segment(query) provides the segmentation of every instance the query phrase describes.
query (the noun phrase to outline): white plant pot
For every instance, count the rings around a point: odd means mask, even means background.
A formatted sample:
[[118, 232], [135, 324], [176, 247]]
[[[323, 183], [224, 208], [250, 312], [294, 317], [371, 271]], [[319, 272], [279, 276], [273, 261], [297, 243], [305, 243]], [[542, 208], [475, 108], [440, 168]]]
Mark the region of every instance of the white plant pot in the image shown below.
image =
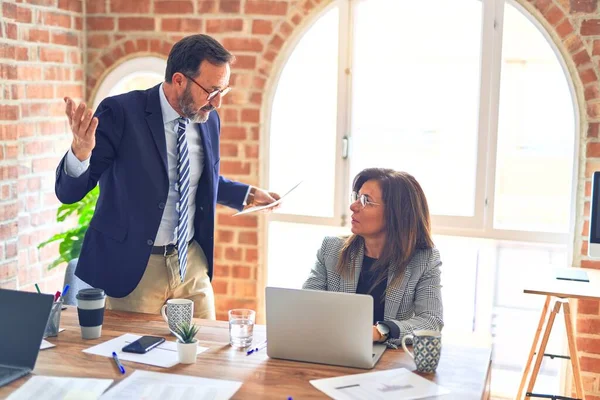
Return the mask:
[[193, 343], [181, 343], [178, 339], [177, 346], [179, 362], [183, 364], [196, 364], [198, 345], [198, 340], [195, 338]]

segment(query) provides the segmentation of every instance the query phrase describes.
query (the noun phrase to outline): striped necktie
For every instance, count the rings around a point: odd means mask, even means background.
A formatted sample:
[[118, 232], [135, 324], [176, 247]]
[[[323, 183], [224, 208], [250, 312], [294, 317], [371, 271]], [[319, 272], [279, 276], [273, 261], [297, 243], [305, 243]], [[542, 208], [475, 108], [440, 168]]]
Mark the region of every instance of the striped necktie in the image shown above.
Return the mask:
[[179, 194], [177, 236], [177, 244], [179, 261], [179, 265], [181, 281], [183, 282], [186, 273], [187, 265], [188, 235], [188, 201], [190, 185], [190, 168], [189, 155], [186, 134], [186, 127], [189, 119], [179, 118], [177, 142], [178, 156], [178, 163], [177, 167], [178, 173], [178, 188]]

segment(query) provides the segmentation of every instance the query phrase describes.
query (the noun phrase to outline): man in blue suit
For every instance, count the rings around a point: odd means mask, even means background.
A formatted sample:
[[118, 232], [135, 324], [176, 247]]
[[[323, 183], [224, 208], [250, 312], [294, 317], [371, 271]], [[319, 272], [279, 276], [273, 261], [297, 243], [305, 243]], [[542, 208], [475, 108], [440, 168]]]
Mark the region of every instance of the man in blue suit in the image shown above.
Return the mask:
[[173, 46], [168, 58], [164, 82], [148, 90], [131, 92], [104, 99], [94, 114], [83, 102], [76, 107], [72, 99], [65, 98], [67, 114], [73, 135], [73, 144], [57, 168], [55, 192], [59, 200], [67, 204], [79, 201], [100, 182], [100, 194], [93, 217], [83, 243], [76, 272], [77, 276], [92, 286], [104, 289], [108, 296], [107, 307], [113, 309], [157, 314], [169, 298], [186, 298], [194, 301], [194, 317], [215, 319], [214, 295], [211, 284], [213, 264], [215, 207], [217, 202], [239, 210], [245, 206], [269, 204], [280, 197], [276, 194], [226, 179], [219, 175], [219, 147], [220, 119], [215, 109], [220, 107], [222, 99], [229, 91], [230, 65], [234, 57], [214, 39], [206, 35], [193, 35], [184, 38]]

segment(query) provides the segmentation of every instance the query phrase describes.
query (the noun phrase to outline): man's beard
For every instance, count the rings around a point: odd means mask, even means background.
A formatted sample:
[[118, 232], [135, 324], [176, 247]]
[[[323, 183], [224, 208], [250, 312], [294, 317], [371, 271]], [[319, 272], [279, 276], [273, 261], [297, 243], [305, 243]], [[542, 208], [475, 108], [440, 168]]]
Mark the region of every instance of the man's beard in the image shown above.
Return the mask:
[[188, 84], [184, 92], [179, 100], [179, 107], [182, 112], [184, 117], [188, 118], [191, 122], [196, 123], [204, 123], [208, 120], [210, 112], [215, 109], [210, 103], [206, 105], [199, 110], [194, 106], [194, 102], [189, 84]]

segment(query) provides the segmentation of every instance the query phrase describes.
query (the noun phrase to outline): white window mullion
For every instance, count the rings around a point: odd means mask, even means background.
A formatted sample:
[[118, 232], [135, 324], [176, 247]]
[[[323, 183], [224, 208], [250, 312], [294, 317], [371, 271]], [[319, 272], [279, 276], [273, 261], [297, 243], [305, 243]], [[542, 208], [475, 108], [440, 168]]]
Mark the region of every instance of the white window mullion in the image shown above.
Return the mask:
[[496, 166], [497, 142], [499, 102], [502, 50], [502, 25], [504, 0], [483, 1], [482, 73], [479, 133], [480, 142], [478, 151], [479, 157], [477, 176], [477, 191], [476, 214], [480, 219], [484, 233], [489, 235], [493, 229], [493, 219]]
[[352, 144], [350, 137], [351, 96], [352, 44], [352, 12], [353, 2], [349, 0], [339, 0], [339, 41], [338, 52], [339, 56], [338, 73], [338, 83], [337, 148], [336, 162], [335, 215], [337, 219], [336, 226], [349, 226], [348, 212], [350, 187], [349, 189], [350, 174], [349, 161], [349, 151]]

